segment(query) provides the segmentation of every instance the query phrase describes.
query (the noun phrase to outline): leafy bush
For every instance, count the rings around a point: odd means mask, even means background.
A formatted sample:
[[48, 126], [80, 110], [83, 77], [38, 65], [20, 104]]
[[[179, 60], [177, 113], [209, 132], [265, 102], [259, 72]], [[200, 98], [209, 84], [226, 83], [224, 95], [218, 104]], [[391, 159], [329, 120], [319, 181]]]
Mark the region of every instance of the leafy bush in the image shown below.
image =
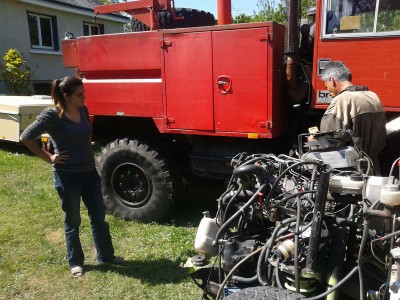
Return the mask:
[[26, 62], [23, 58], [19, 51], [15, 49], [10, 49], [5, 55], [2, 59], [1, 63], [0, 68], [2, 72], [2, 79], [4, 80], [6, 87], [8, 91], [11, 95], [33, 95], [33, 89], [32, 84], [30, 80], [31, 74], [30, 69]]

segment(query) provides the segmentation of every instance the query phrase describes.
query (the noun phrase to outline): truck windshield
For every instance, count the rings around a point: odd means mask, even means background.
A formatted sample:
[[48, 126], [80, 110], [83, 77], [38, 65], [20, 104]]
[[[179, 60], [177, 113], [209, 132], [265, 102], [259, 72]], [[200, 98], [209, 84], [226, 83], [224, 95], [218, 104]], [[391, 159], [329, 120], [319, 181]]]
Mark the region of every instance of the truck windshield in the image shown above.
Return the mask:
[[369, 36], [374, 35], [400, 35], [400, 1], [386, 0], [324, 0], [323, 28], [322, 33], [324, 38], [335, 37], [347, 37], [365, 35]]

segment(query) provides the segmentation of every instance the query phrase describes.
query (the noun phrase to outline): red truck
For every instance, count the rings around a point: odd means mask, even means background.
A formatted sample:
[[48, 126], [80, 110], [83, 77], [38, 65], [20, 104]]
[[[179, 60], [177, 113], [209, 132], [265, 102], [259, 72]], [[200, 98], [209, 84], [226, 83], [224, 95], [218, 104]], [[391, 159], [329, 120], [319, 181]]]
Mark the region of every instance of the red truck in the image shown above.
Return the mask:
[[[62, 47], [65, 67], [75, 68], [85, 82], [86, 100], [92, 119], [94, 140], [109, 142], [97, 159], [98, 169], [103, 181], [103, 190], [106, 206], [115, 213], [127, 219], [158, 220], [166, 215], [173, 199], [175, 186], [182, 176], [193, 178], [223, 179], [231, 175], [230, 159], [239, 152], [256, 153], [273, 152], [278, 145], [280, 151], [295, 140], [298, 134], [310, 126], [318, 124], [322, 113], [331, 100], [318, 75], [330, 60], [343, 60], [353, 72], [354, 84], [365, 85], [378, 94], [390, 119], [396, 117], [400, 107], [398, 76], [400, 69], [400, 61], [396, 49], [400, 49], [400, 24], [396, 21], [400, 13], [400, 4], [394, 1], [370, 0], [361, 1], [339, 0], [318, 0], [315, 9], [315, 22], [300, 26], [299, 0], [289, 0], [287, 27], [273, 22], [230, 24], [230, 0], [218, 0], [218, 25], [210, 25], [214, 19], [202, 11], [178, 9], [168, 0], [141, 0], [96, 7], [95, 13], [126, 11], [133, 16], [133, 29], [145, 31], [85, 37], [63, 41]], [[183, 24], [200, 27], [174, 28]]]

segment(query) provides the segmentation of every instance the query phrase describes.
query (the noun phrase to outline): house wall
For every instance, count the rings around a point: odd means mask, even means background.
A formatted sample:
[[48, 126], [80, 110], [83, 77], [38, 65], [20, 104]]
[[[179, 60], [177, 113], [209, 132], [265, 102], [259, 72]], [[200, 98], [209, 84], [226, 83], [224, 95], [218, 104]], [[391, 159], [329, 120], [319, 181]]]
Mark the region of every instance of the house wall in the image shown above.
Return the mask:
[[[54, 4], [49, 4], [45, 1], [33, 0], [0, 0], [0, 59], [4, 56], [9, 49], [13, 48], [18, 50], [31, 68], [33, 83], [49, 83], [54, 79], [75, 74], [74, 70], [64, 68], [62, 60], [61, 45], [65, 32], [72, 32], [77, 37], [83, 35], [83, 22], [92, 22], [92, 12], [66, 7]], [[27, 11], [57, 17], [57, 28], [59, 40], [59, 51], [31, 49], [27, 13]], [[123, 24], [126, 22], [121, 18], [100, 15], [98, 18], [100, 24], [104, 24], [105, 33], [110, 33], [123, 32]], [[6, 94], [4, 82], [0, 81], [0, 94]]]

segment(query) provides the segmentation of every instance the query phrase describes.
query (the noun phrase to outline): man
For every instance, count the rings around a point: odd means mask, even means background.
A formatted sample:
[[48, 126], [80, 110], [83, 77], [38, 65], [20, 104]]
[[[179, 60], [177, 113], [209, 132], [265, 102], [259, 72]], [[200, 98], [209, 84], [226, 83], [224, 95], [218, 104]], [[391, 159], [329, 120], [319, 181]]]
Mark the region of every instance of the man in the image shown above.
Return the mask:
[[368, 90], [367, 86], [354, 86], [352, 83], [352, 76], [349, 69], [344, 63], [337, 61], [331, 61], [323, 71], [320, 77], [324, 83], [333, 100], [323, 116], [321, 121], [320, 128], [321, 132], [331, 131], [341, 129], [351, 129], [358, 141], [358, 145], [368, 156], [372, 160], [375, 174], [379, 173], [378, 153], [384, 148], [386, 137], [386, 120], [385, 113], [379, 98], [376, 94]]

